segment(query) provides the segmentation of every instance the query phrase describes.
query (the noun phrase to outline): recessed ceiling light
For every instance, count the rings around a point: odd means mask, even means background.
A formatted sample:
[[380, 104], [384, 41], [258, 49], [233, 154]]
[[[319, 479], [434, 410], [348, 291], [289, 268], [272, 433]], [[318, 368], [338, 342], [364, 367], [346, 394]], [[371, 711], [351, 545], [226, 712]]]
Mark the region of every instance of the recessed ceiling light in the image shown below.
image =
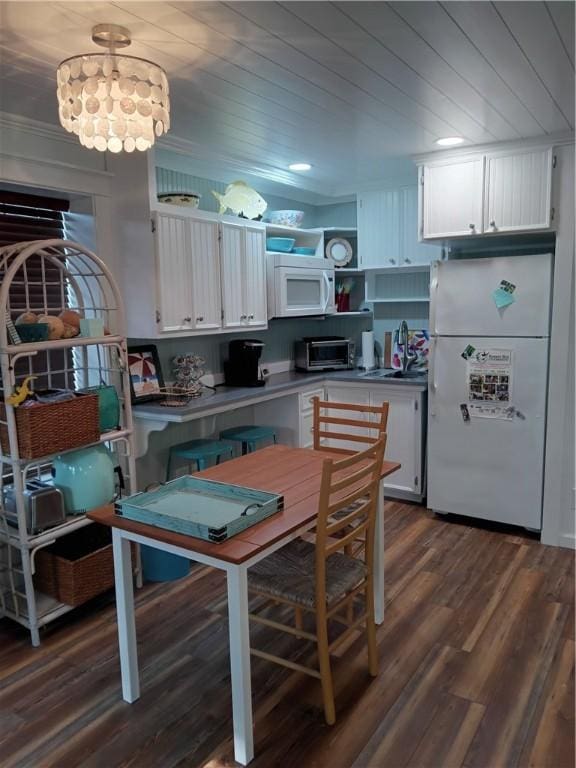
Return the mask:
[[310, 171], [312, 166], [308, 163], [302, 162], [295, 162], [297, 163], [293, 163], [288, 166], [289, 170], [294, 171]]
[[464, 139], [461, 137], [447, 137], [438, 139], [435, 143], [441, 146], [455, 146], [460, 144], [464, 142]]

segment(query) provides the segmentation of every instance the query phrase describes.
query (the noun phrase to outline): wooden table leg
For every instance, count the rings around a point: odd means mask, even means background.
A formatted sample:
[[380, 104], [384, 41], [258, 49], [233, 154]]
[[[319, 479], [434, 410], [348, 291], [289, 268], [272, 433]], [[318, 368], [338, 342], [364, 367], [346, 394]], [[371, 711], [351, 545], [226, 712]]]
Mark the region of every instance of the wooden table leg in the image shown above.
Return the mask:
[[118, 633], [123, 699], [131, 704], [140, 697], [134, 604], [133, 579], [132, 570], [130, 541], [122, 536], [121, 530], [113, 528], [112, 533], [116, 598]]
[[375, 528], [374, 581], [374, 596], [375, 622], [379, 625], [383, 623], [384, 619], [385, 606], [384, 591], [384, 485], [384, 481], [381, 479], [378, 496], [378, 503]]
[[248, 764], [254, 757], [250, 651], [248, 609], [247, 569], [243, 566], [231, 566], [227, 571], [228, 605], [232, 696], [234, 741], [235, 760], [244, 765]]

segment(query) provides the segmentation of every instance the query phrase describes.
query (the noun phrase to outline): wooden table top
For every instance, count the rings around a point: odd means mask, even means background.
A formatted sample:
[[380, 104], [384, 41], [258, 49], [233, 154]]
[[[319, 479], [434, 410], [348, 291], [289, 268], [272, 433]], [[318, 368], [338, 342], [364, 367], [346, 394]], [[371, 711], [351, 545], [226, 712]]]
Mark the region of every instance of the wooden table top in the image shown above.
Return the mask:
[[[146, 524], [134, 522], [115, 514], [113, 504], [90, 511], [87, 516], [96, 522], [124, 530], [232, 563], [239, 564], [256, 555], [263, 549], [313, 521], [317, 514], [323, 461], [327, 458], [340, 458], [333, 453], [274, 445], [215, 466], [198, 474], [200, 477], [282, 494], [284, 498], [284, 510], [245, 530], [226, 541], [218, 544]], [[401, 466], [398, 462], [384, 461], [382, 477], [388, 476]]]

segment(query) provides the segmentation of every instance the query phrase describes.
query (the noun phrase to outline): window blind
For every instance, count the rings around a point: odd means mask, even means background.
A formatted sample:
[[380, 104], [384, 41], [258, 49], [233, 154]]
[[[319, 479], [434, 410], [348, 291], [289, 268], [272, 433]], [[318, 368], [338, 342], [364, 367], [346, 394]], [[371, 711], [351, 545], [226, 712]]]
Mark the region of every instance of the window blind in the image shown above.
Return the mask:
[[[66, 214], [69, 209], [69, 201], [44, 196], [7, 191], [0, 191], [0, 247], [26, 241], [49, 239], [66, 239]], [[61, 270], [49, 261], [34, 256], [26, 261], [26, 280], [19, 274], [10, 289], [10, 314], [13, 321], [23, 312], [30, 310], [40, 314], [58, 314], [68, 306], [68, 297]], [[66, 373], [72, 366], [72, 355], [70, 350], [56, 350], [49, 353], [42, 352], [35, 356], [17, 361], [16, 373], [19, 378], [31, 374], [41, 374], [48, 369], [54, 372], [49, 376], [42, 374], [35, 383], [36, 388], [64, 387], [69, 379]], [[0, 280], [4, 279], [4, 273], [0, 271]]]

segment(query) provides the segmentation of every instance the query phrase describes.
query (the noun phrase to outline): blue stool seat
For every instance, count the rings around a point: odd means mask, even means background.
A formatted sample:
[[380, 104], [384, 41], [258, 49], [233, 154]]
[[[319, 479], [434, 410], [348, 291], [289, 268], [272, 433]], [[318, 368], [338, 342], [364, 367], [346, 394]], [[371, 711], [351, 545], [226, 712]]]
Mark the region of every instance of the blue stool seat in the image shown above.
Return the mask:
[[230, 457], [233, 453], [233, 449], [230, 445], [219, 440], [211, 439], [195, 439], [170, 447], [166, 475], [166, 480], [170, 479], [173, 460], [175, 457], [186, 460], [189, 465], [192, 461], [196, 463], [198, 471], [202, 471], [206, 468], [208, 459], [215, 458], [218, 464], [222, 456]]
[[220, 438], [224, 440], [236, 441], [242, 443], [242, 453], [243, 455], [249, 452], [255, 451], [258, 443], [267, 440], [271, 440], [276, 444], [276, 433], [274, 428], [266, 426], [240, 426], [227, 429], [220, 432]]

